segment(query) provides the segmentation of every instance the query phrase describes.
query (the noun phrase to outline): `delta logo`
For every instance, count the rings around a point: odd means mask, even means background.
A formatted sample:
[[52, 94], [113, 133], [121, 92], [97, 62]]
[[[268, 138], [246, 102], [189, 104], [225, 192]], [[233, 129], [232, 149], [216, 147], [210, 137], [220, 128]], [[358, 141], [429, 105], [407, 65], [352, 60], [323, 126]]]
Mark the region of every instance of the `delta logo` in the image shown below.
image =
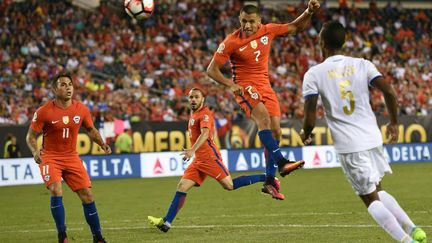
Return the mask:
[[314, 165], [312, 166], [317, 166], [321, 165], [321, 158], [320, 158], [318, 153], [316, 150], [315, 152], [312, 164]]
[[164, 173], [164, 170], [160, 161], [158, 157], [156, 161], [156, 162], [153, 168], [153, 175], [159, 175]]

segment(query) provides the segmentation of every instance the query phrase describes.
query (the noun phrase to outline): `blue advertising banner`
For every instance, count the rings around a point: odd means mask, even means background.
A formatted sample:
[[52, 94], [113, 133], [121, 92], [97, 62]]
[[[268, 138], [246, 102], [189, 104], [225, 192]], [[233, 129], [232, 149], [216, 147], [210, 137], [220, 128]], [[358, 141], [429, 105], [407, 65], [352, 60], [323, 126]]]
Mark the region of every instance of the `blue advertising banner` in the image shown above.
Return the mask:
[[410, 144], [389, 144], [384, 146], [384, 152], [387, 159], [390, 163], [413, 162], [431, 162], [432, 143], [412, 143]]
[[[263, 149], [242, 149], [240, 150], [228, 150], [228, 167], [230, 172], [241, 171], [254, 171], [258, 170], [265, 171], [265, 157]], [[298, 160], [302, 159], [302, 148], [281, 148], [282, 153], [284, 157], [290, 160]]]
[[97, 179], [120, 178], [124, 178], [141, 177], [141, 171], [140, 154], [120, 154], [118, 155], [92, 156], [81, 156], [81, 158], [84, 162], [84, 164], [91, 179]]

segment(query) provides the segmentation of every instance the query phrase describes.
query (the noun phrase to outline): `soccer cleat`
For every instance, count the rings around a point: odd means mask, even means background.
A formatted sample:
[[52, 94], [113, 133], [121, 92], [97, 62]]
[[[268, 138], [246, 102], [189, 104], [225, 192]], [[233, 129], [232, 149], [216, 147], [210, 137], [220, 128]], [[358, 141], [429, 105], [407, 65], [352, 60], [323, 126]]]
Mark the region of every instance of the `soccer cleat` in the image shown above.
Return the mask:
[[93, 237], [93, 243], [106, 243], [105, 239], [101, 236], [100, 237], [94, 236]]
[[303, 160], [297, 161], [295, 162], [287, 160], [284, 158], [279, 161], [278, 162], [278, 169], [281, 176], [284, 177], [289, 174], [295, 170], [296, 170], [303, 167], [305, 163], [305, 161]]
[[411, 238], [415, 241], [419, 242], [420, 243], [427, 243], [426, 233], [420, 228], [419, 227], [415, 227], [411, 232]]
[[275, 189], [279, 192], [281, 184], [277, 177], [275, 177], [274, 180], [274, 184], [273, 185]]
[[164, 218], [157, 218], [152, 216], [148, 216], [149, 223], [155, 226], [160, 230], [165, 233], [169, 230], [171, 226], [162, 219]]
[[268, 184], [264, 184], [262, 188], [262, 192], [268, 194], [269, 194], [273, 197], [272, 198], [279, 200], [284, 200], [285, 198], [285, 196], [281, 193], [272, 185]]
[[63, 233], [58, 233], [58, 242], [61, 243], [68, 243], [67, 235], [66, 232], [61, 232]]

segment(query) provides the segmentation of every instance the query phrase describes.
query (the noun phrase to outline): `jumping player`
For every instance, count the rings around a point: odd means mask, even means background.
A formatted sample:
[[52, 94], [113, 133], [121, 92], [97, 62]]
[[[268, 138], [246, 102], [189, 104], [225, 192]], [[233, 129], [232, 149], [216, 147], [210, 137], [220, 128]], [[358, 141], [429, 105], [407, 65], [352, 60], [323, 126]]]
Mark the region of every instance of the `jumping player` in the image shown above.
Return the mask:
[[[281, 177], [304, 165], [304, 161], [291, 162], [284, 159], [279, 148], [279, 143], [281, 135], [280, 122], [280, 107], [277, 97], [270, 84], [268, 72], [268, 65], [271, 43], [275, 37], [290, 34], [295, 34], [306, 27], [313, 14], [320, 6], [318, 0], [310, 0], [307, 8], [300, 16], [290, 23], [282, 24], [261, 24], [261, 19], [258, 8], [253, 5], [246, 5], [241, 9], [239, 17], [241, 28], [228, 35], [215, 53], [207, 69], [209, 77], [226, 86], [236, 95], [236, 100], [245, 112], [247, 116], [252, 118], [257, 123], [259, 139], [265, 148], [267, 157], [266, 172], [267, 177], [262, 191], [269, 194], [278, 199], [283, 199], [284, 195], [279, 192], [279, 184], [275, 177], [275, 163], [277, 164]], [[220, 70], [229, 60], [232, 68], [232, 80], [225, 77]]]

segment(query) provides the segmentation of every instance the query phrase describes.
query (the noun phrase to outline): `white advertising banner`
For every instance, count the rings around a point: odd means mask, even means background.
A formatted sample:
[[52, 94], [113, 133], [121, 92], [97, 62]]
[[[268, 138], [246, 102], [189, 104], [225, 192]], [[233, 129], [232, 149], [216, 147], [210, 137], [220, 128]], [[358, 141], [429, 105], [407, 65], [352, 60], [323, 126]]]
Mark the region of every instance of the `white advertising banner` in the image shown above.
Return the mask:
[[[177, 176], [182, 176], [184, 172], [192, 161], [193, 157], [189, 162], [183, 161], [180, 152], [160, 152], [158, 153], [141, 153], [141, 177], [146, 178], [156, 177]], [[221, 154], [224, 163], [228, 169], [227, 160], [228, 155], [226, 150], [221, 150]]]
[[337, 155], [335, 150], [333, 146], [306, 146], [304, 147], [303, 148], [303, 159], [305, 160], [305, 164], [304, 168], [325, 168], [340, 167], [340, 163], [337, 159]]
[[43, 183], [38, 166], [35, 162], [33, 158], [22, 158], [18, 159], [0, 159], [0, 186], [15, 185], [32, 184], [36, 184]]

